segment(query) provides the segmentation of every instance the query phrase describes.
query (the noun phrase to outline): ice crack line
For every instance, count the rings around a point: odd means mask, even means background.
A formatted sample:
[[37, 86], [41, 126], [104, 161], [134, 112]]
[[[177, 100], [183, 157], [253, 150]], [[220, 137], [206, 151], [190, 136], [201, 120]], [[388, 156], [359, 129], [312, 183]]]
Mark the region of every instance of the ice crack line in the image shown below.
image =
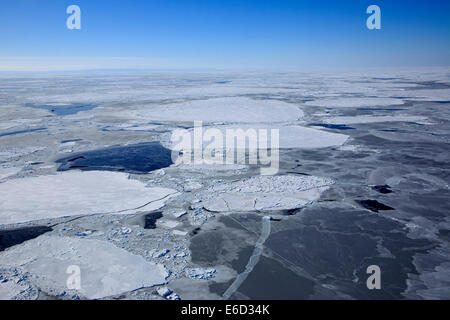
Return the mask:
[[264, 248], [264, 244], [270, 234], [271, 228], [270, 218], [265, 216], [262, 220], [262, 230], [259, 238], [255, 246], [255, 248], [248, 262], [244, 271], [240, 274], [239, 274], [235, 280], [226, 291], [222, 296], [222, 300], [226, 300], [230, 298], [239, 288], [242, 284], [247, 278], [259, 261]]

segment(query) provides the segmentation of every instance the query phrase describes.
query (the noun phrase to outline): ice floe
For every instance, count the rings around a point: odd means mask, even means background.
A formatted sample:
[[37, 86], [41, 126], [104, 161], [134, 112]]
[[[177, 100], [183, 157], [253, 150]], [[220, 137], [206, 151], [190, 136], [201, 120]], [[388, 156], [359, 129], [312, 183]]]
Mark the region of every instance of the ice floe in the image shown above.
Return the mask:
[[128, 174], [115, 172], [95, 171], [88, 172], [71, 171], [52, 175], [10, 180], [0, 184], [1, 201], [0, 206], [0, 224], [11, 224], [43, 219], [71, 216], [85, 215], [99, 213], [133, 213], [133, 210], [142, 207], [149, 211], [161, 208], [168, 197], [177, 193], [175, 190], [157, 187], [147, 188], [145, 184], [136, 180], [130, 179]]
[[[272, 139], [272, 130], [278, 130], [279, 136], [278, 147], [281, 149], [311, 149], [332, 147], [341, 146], [348, 140], [349, 136], [343, 134], [328, 132], [324, 130], [300, 126], [290, 125], [282, 126], [257, 124], [252, 126], [242, 125], [244, 126], [220, 126], [210, 127], [206, 130], [215, 130], [210, 132], [214, 135], [214, 139], [219, 139], [218, 146], [222, 145], [224, 149], [232, 144], [237, 147], [233, 140], [229, 141], [227, 140], [229, 136], [249, 137], [254, 136], [258, 139], [257, 146], [262, 146], [266, 148], [277, 148]], [[193, 152], [192, 145], [193, 128], [189, 130], [175, 130], [175, 135], [180, 139], [174, 139], [171, 149], [182, 152]], [[203, 136], [203, 150], [207, 150], [212, 148], [211, 141]], [[223, 143], [219, 140], [220, 136], [224, 139]], [[229, 169], [230, 166], [224, 166]]]
[[215, 212], [250, 211], [260, 211], [289, 210], [303, 207], [320, 197], [321, 193], [327, 189], [334, 183], [331, 179], [311, 176], [303, 176], [286, 175], [282, 176], [257, 176], [230, 183], [216, 183], [204, 192], [204, 198], [203, 205], [207, 210]]
[[218, 98], [206, 100], [197, 100], [174, 104], [164, 105], [143, 110], [134, 111], [132, 114], [138, 118], [144, 118], [149, 120], [186, 122], [193, 121], [200, 121], [216, 123], [246, 123], [281, 122], [294, 121], [303, 117], [303, 113], [301, 109], [295, 105], [284, 102], [271, 100], [257, 100], [246, 98], [235, 97], [229, 98]]
[[[0, 253], [0, 268], [17, 267], [30, 274], [30, 281], [48, 294], [58, 296], [64, 296], [73, 289], [81, 296], [91, 299], [97, 299], [116, 295], [145, 287], [150, 287], [166, 283], [167, 272], [164, 266], [148, 262], [143, 257], [132, 254], [109, 243], [104, 241], [89, 239], [49, 236], [45, 235]], [[79, 268], [80, 284], [79, 288], [70, 288], [66, 285], [71, 274], [66, 272], [71, 265]]]

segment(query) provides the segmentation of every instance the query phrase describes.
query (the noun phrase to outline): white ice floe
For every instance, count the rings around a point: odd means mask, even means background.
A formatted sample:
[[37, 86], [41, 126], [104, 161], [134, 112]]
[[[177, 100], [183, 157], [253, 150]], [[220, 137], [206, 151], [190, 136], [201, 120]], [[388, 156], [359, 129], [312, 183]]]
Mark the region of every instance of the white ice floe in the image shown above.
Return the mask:
[[[18, 267], [31, 275], [30, 280], [43, 291], [52, 295], [64, 295], [71, 289], [75, 290], [80, 296], [92, 299], [96, 299], [116, 295], [145, 287], [150, 287], [165, 284], [168, 274], [164, 266], [148, 262], [143, 257], [132, 254], [109, 243], [104, 241], [89, 239], [51, 236], [45, 235], [0, 253], [0, 268], [14, 268]], [[80, 284], [79, 288], [67, 286], [68, 280], [77, 268], [79, 268]], [[70, 270], [69, 266], [77, 266]]]
[[189, 233], [187, 231], [173, 230], [172, 233], [173, 235], [178, 236], [185, 236]]
[[303, 112], [295, 105], [284, 102], [271, 100], [257, 100], [246, 98], [234, 97], [228, 98], [218, 98], [206, 100], [195, 100], [186, 102], [160, 106], [143, 110], [134, 111], [131, 115], [149, 120], [189, 122], [196, 121], [227, 123], [242, 123], [287, 122], [294, 121], [303, 117]]
[[167, 198], [177, 193], [175, 190], [157, 187], [147, 188], [144, 183], [129, 178], [128, 174], [124, 173], [100, 171], [83, 172], [79, 171], [71, 171], [54, 175], [42, 176], [10, 180], [0, 184], [0, 224], [11, 224], [43, 219], [101, 213], [133, 213], [134, 209], [143, 207], [147, 210], [155, 210], [161, 208]]
[[162, 288], [157, 289], [157, 293], [162, 297], [166, 297], [172, 294], [172, 290], [168, 289], [170, 288], [164, 287], [160, 287]]
[[426, 117], [420, 116], [367, 116], [363, 116], [345, 117], [346, 116], [338, 117], [333, 117], [324, 119], [323, 122], [330, 124], [341, 124], [345, 125], [350, 124], [362, 124], [371, 123], [394, 122], [417, 122], [423, 123], [428, 120]]
[[169, 212], [169, 214], [173, 215], [176, 218], [180, 218], [188, 213], [187, 212], [187, 211], [183, 209], [178, 209], [180, 210], [174, 210]]
[[[233, 141], [235, 136], [248, 139], [251, 137], [256, 137], [257, 141], [255, 140], [256, 146], [262, 146], [266, 148], [276, 148], [277, 145], [272, 140], [272, 133], [278, 129], [279, 136], [278, 147], [281, 149], [308, 149], [323, 148], [341, 146], [348, 140], [349, 136], [344, 134], [334, 133], [318, 129], [292, 125], [280, 126], [269, 124], [267, 125], [258, 124], [251, 126], [247, 125], [235, 126], [218, 126], [205, 128], [202, 134], [209, 134], [213, 135], [215, 141], [219, 141], [218, 147], [222, 145], [224, 149], [233, 149], [245, 147], [245, 145], [239, 146]], [[170, 148], [177, 151], [186, 153], [193, 152], [193, 147], [192, 138], [194, 135], [194, 129], [188, 130], [177, 130], [173, 133], [180, 139], [174, 139], [173, 143]], [[212, 149], [211, 136], [207, 139], [202, 135], [203, 150]]]
[[205, 191], [203, 205], [207, 210], [215, 212], [248, 211], [262, 211], [285, 210], [300, 208], [318, 199], [323, 191], [327, 190], [334, 182], [330, 179], [311, 176], [303, 176], [286, 175], [282, 176], [257, 176], [230, 183], [223, 182], [215, 184]]
[[389, 98], [336, 98], [334, 99], [323, 99], [311, 101], [306, 102], [305, 104], [310, 106], [325, 107], [334, 108], [332, 107], [341, 108], [347, 107], [351, 108], [370, 107], [386, 107], [394, 105], [403, 105], [404, 101], [399, 99]]

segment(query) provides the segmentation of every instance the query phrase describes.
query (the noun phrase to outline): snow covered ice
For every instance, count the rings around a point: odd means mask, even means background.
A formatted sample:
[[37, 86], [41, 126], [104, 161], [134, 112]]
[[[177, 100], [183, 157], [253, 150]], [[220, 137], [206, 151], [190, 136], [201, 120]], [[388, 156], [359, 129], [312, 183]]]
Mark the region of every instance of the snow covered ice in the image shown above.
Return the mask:
[[68, 172], [51, 175], [10, 180], [0, 184], [0, 192], [4, 198], [0, 204], [0, 224], [11, 224], [30, 221], [67, 216], [73, 216], [106, 213], [121, 213], [134, 212], [137, 208], [144, 207], [148, 210], [155, 210], [163, 206], [165, 197], [176, 194], [175, 190], [164, 188], [146, 188], [145, 184], [135, 180], [129, 179], [127, 174], [121, 173], [91, 171], [93, 172]]
[[[37, 74], [26, 76], [0, 75], [0, 293], [0, 299], [223, 299], [312, 299], [449, 298], [448, 276], [449, 184], [449, 69], [422, 69], [385, 72], [313, 73], [122, 73], [68, 74], [63, 79], [51, 74]], [[175, 148], [171, 136], [178, 131], [190, 136], [195, 128], [194, 121], [203, 121], [204, 130], [279, 130], [279, 167], [276, 175], [261, 175], [261, 166], [237, 161], [231, 163], [182, 163], [178, 161], [186, 150]], [[388, 281], [382, 292], [367, 291], [364, 286], [366, 261], [383, 265]], [[67, 288], [69, 266], [79, 266], [81, 273], [80, 290]], [[360, 204], [375, 203], [394, 210], [374, 212]], [[158, 149], [165, 152], [164, 162], [157, 159]]]

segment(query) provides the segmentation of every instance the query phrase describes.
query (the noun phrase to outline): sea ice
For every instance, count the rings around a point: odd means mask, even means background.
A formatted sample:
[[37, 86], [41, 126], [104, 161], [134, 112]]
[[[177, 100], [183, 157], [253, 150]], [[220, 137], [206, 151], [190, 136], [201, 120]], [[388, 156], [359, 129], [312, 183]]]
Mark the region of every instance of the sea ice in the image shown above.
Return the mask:
[[0, 184], [1, 201], [0, 206], [0, 224], [11, 224], [43, 219], [71, 216], [86, 215], [100, 213], [132, 213], [134, 209], [141, 208], [151, 211], [161, 208], [168, 197], [177, 193], [175, 190], [157, 187], [147, 188], [144, 183], [129, 178], [129, 174], [116, 172], [96, 171], [83, 172], [77, 171], [69, 171], [54, 175], [42, 176], [10, 180]]
[[186, 274], [189, 278], [193, 279], [204, 280], [208, 280], [216, 277], [217, 270], [213, 268], [204, 269], [198, 268], [191, 268], [193, 269], [188, 269], [186, 270]]
[[[269, 141], [261, 141], [263, 145], [269, 148], [274, 148], [274, 144], [271, 140], [271, 130], [279, 130], [279, 149], [309, 149], [333, 147], [342, 145], [348, 140], [349, 136], [342, 134], [329, 132], [322, 130], [300, 126], [289, 126], [264, 125], [258, 124], [253, 126], [226, 126], [208, 127], [208, 130], [212, 128], [219, 131], [225, 141], [223, 144], [224, 148], [234, 141], [226, 141], [227, 132], [236, 133], [239, 129], [243, 134], [250, 135], [251, 130], [255, 132], [260, 140], [262, 136], [258, 133], [262, 130], [267, 133], [267, 137]], [[193, 152], [193, 150], [185, 150], [193, 147], [190, 143], [193, 130], [182, 131], [184, 132], [179, 131], [181, 143], [177, 143], [171, 146], [174, 150], [182, 152]], [[203, 140], [203, 150], [207, 150], [211, 141]]]
[[78, 266], [80, 271], [80, 288], [77, 293], [92, 300], [115, 295], [145, 287], [150, 287], [164, 284], [168, 275], [164, 266], [148, 262], [143, 257], [132, 254], [105, 241], [89, 239], [51, 236], [44, 235], [40, 237], [0, 253], [0, 268], [14, 268], [18, 267], [31, 275], [30, 280], [43, 291], [52, 295], [64, 295], [71, 289], [66, 286], [70, 275], [66, 273], [69, 266]]
[[1, 180], [10, 176], [12, 176], [16, 174], [22, 170], [22, 168], [16, 167], [8, 168], [4, 168], [0, 167], [0, 180]]
[[215, 212], [244, 211], [261, 211], [286, 210], [300, 208], [319, 198], [322, 192], [329, 188], [334, 182], [330, 179], [311, 176], [302, 176], [285, 175], [281, 176], [257, 176], [230, 183], [216, 183], [204, 192], [204, 206], [207, 210]]
[[297, 120], [303, 117], [303, 113], [301, 109], [295, 105], [280, 101], [266, 100], [257, 100], [246, 98], [232, 97], [226, 98], [218, 98], [206, 100], [198, 100], [161, 106], [133, 112], [137, 118], [144, 118], [148, 120], [188, 122], [197, 121], [227, 123], [241, 123], [288, 122]]
[[326, 107], [332, 108], [334, 107], [339, 108], [350, 107], [348, 108], [375, 107], [379, 107], [397, 105], [403, 105], [404, 103], [401, 99], [388, 98], [338, 98], [334, 99], [323, 99], [311, 101], [304, 103], [309, 106]]
[[418, 122], [422, 123], [428, 119], [422, 116], [361, 116], [347, 117], [341, 116], [343, 117], [337, 117], [327, 118], [322, 121], [329, 124], [340, 124], [344, 125], [353, 124], [380, 123], [385, 122]]

